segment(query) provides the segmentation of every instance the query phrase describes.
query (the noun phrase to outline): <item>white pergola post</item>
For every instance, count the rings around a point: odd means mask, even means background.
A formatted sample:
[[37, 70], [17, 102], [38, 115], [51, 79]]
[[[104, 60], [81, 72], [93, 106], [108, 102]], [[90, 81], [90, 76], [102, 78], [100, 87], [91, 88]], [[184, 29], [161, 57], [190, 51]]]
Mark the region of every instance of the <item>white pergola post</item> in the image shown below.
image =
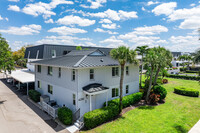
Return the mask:
[[13, 79], [13, 87], [14, 85], [14, 77]]
[[27, 83], [27, 94], [28, 96], [29, 87], [29, 83]]
[[108, 104], [108, 90], [106, 93], [106, 108]]
[[90, 111], [92, 111], [92, 99], [90, 94]]
[[18, 90], [20, 90], [20, 82], [18, 80]]

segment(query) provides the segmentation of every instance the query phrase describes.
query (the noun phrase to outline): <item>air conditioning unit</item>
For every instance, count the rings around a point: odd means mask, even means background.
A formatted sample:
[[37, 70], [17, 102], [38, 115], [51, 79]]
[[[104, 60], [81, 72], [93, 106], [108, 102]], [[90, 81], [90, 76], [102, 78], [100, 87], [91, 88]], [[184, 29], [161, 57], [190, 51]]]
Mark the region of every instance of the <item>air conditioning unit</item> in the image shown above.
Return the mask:
[[47, 95], [44, 95], [40, 96], [40, 103], [45, 102], [46, 103], [50, 101], [50, 97]]

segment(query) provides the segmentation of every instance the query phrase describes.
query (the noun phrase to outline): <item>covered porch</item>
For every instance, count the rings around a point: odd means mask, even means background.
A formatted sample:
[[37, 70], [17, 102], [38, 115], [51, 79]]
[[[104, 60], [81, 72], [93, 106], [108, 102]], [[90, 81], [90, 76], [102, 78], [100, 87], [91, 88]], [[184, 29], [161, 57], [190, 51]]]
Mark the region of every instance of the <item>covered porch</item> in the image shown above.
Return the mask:
[[95, 96], [96, 95], [105, 93], [106, 97], [106, 105], [107, 107], [108, 97], [108, 92], [109, 88], [107, 87], [102, 86], [102, 84], [96, 83], [92, 83], [94, 84], [90, 84], [84, 87], [83, 88], [83, 92], [87, 95], [85, 96], [89, 96], [89, 101], [90, 101], [89, 105], [90, 107], [90, 111], [94, 110], [93, 109], [92, 106], [94, 103], [92, 101], [92, 96]]
[[18, 90], [20, 90], [20, 83], [25, 84], [26, 84], [27, 94], [28, 95], [29, 88], [29, 84], [32, 83], [36, 82], [35, 81], [35, 77], [34, 73], [29, 71], [26, 69], [19, 69], [21, 70], [17, 70], [10, 72], [12, 73], [8, 75], [12, 78], [13, 78], [13, 86], [14, 84], [14, 80], [18, 81]]

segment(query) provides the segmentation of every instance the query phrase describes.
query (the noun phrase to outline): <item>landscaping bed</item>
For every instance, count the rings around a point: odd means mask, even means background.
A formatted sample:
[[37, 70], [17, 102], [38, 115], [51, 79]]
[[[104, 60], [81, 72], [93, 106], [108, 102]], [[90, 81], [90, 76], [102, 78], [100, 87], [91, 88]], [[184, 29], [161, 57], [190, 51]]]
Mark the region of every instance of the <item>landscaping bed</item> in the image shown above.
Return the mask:
[[167, 96], [164, 104], [162, 104], [158, 106], [141, 106], [127, 112], [121, 117], [115, 120], [102, 125], [97, 127], [97, 128], [91, 130], [83, 131], [84, 132], [94, 133], [99, 133], [103, 132], [106, 133], [115, 132], [113, 133], [123, 132], [150, 133], [155, 132], [164, 133], [168, 132], [179, 133], [187, 133], [196, 123], [199, 120], [200, 116], [200, 98], [189, 97], [181, 96], [183, 95], [178, 95], [174, 93], [174, 87], [179, 86], [183, 86], [189, 88], [191, 87], [200, 90], [200, 86], [197, 81], [179, 79], [167, 78], [169, 82], [168, 84], [164, 84], [162, 85], [167, 91]]

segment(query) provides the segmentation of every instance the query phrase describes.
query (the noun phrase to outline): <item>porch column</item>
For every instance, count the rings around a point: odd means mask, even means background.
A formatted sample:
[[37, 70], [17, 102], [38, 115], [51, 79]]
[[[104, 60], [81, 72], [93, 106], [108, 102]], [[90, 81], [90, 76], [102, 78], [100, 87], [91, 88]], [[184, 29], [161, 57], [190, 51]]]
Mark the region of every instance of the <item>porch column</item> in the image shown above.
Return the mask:
[[27, 94], [28, 96], [29, 87], [29, 85], [28, 87], [29, 83], [27, 83]]
[[108, 104], [108, 90], [106, 93], [106, 108]]
[[20, 90], [20, 82], [18, 80], [18, 90]]
[[92, 99], [90, 94], [90, 111], [92, 111]]

